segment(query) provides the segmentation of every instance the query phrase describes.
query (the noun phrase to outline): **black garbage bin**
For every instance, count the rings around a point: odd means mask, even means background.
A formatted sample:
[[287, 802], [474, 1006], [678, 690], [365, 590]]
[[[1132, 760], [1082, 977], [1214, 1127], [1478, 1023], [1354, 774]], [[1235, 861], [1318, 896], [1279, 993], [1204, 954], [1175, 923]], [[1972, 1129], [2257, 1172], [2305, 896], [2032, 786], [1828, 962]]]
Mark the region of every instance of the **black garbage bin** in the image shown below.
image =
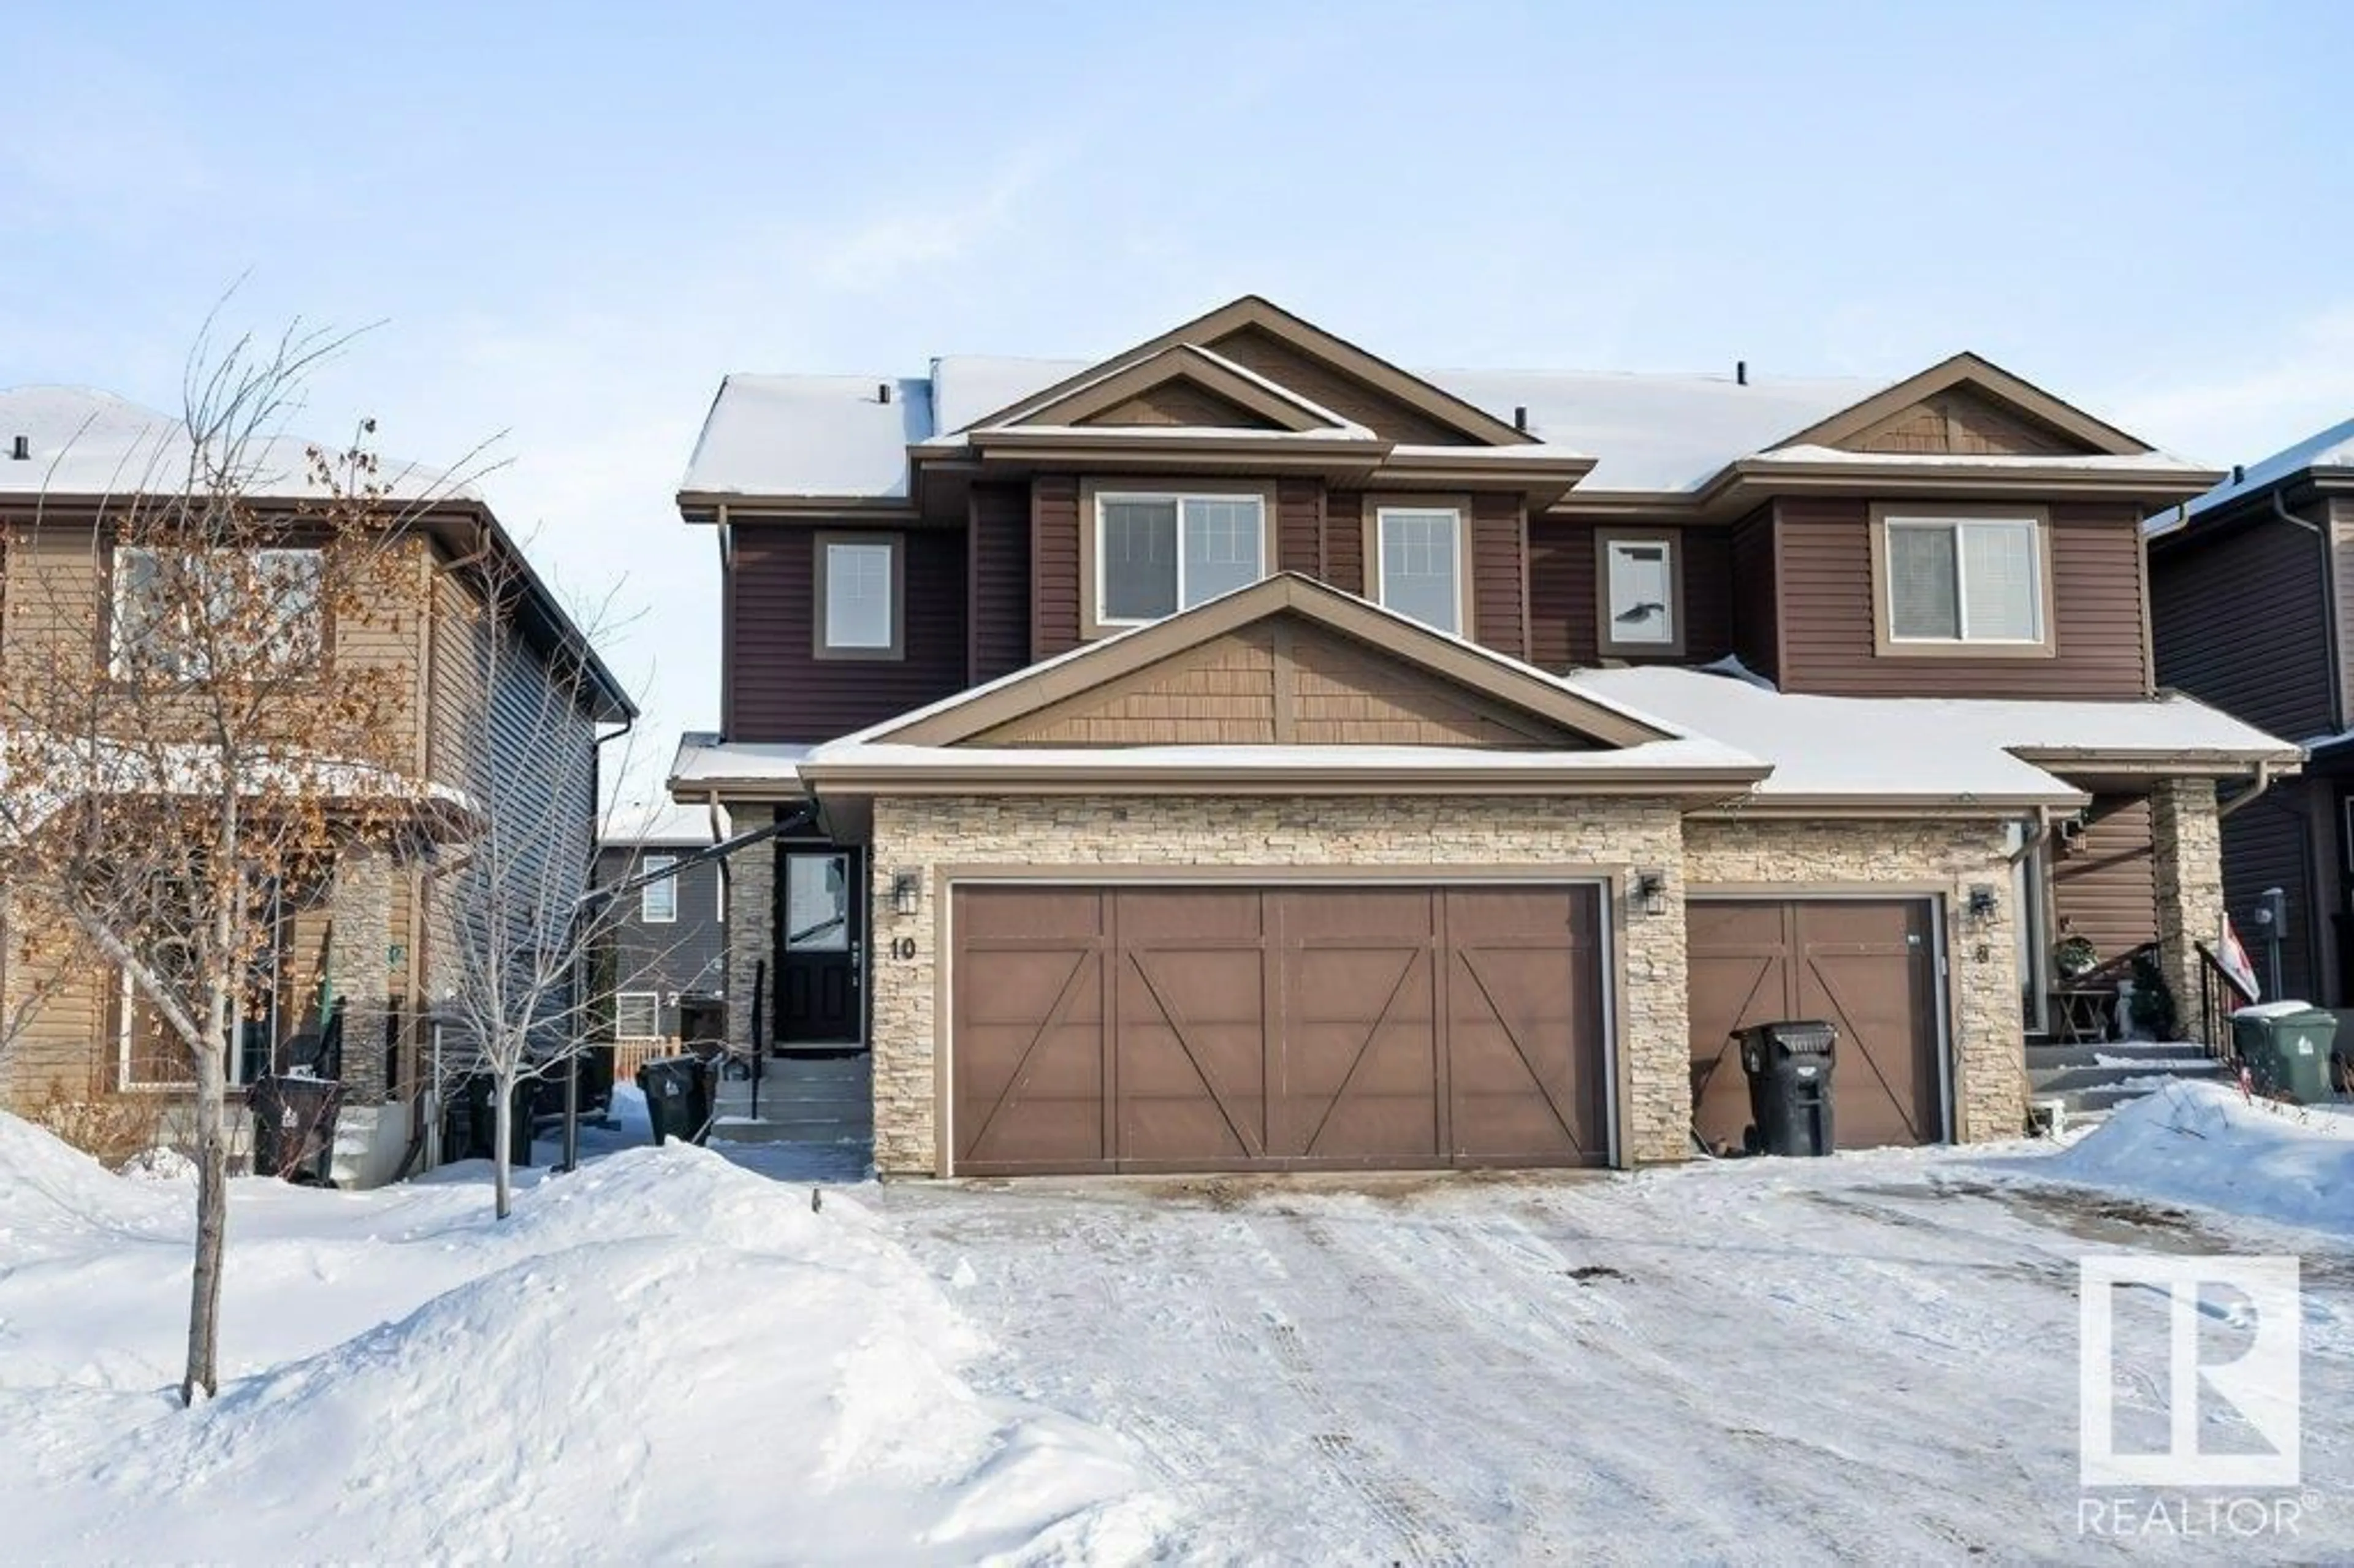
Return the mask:
[[1735, 1032], [1750, 1090], [1752, 1120], [1745, 1140], [1751, 1152], [1788, 1156], [1824, 1156], [1834, 1150], [1832, 1089], [1836, 1027], [1823, 1021], [1774, 1021]]
[[[495, 1078], [488, 1073], [475, 1073], [461, 1080], [451, 1093], [446, 1107], [442, 1158], [446, 1160], [492, 1159], [496, 1149]], [[527, 1079], [515, 1085], [509, 1140], [509, 1162], [512, 1167], [528, 1167], [531, 1162], [534, 1121], [533, 1110], [535, 1085]]]
[[253, 1173], [272, 1176], [299, 1184], [330, 1186], [340, 1092], [339, 1081], [300, 1075], [269, 1075], [254, 1080], [246, 1097], [254, 1116]]
[[642, 1065], [636, 1078], [646, 1100], [651, 1131], [657, 1147], [673, 1136], [699, 1145], [705, 1140], [712, 1118], [716, 1073], [714, 1064], [692, 1054], [647, 1062]]

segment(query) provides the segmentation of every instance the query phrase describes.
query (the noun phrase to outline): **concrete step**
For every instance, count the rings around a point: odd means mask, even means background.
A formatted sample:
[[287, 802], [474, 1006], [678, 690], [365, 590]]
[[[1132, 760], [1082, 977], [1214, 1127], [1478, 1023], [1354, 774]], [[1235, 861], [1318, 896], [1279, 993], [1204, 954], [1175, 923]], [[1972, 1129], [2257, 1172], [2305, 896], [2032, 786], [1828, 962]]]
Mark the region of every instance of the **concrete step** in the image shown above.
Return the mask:
[[800, 1118], [773, 1120], [764, 1118], [758, 1121], [722, 1120], [715, 1123], [710, 1134], [711, 1140], [742, 1143], [801, 1143], [832, 1145], [861, 1145], [871, 1141], [871, 1128], [864, 1118], [854, 1121], [832, 1118]]
[[2194, 1063], [2212, 1060], [2206, 1047], [2197, 1043], [2112, 1042], [2063, 1044], [2028, 1044], [2024, 1056], [2029, 1069], [2099, 1065], [2100, 1058], [2131, 1058], [2138, 1062]]
[[2031, 1090], [2039, 1095], [2091, 1089], [2129, 1081], [2213, 1077], [2225, 1075], [2224, 1064], [2204, 1058], [2190, 1062], [2156, 1061], [2030, 1070], [2029, 1078]]

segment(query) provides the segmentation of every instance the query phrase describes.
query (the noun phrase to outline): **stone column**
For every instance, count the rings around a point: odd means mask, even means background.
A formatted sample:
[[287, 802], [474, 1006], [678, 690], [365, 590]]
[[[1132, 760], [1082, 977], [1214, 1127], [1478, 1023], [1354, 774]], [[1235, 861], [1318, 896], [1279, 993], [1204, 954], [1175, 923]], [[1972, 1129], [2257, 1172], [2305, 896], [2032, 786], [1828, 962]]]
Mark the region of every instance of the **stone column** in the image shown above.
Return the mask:
[[2223, 904], [2220, 832], [2215, 787], [2210, 779], [2183, 778], [2159, 779], [2151, 789], [2154, 863], [2160, 966], [2174, 1002], [2179, 1033], [2188, 1036], [2198, 1027], [2200, 963], [2193, 943], [2215, 941]]
[[754, 1045], [756, 978], [763, 959], [769, 963], [766, 984], [758, 990], [761, 1002], [773, 1016], [773, 997], [777, 979], [772, 946], [777, 844], [771, 841], [757, 844], [727, 859], [728, 912], [726, 969], [726, 1039], [734, 1052], [749, 1053]]
[[343, 1006], [342, 1083], [346, 1105], [382, 1105], [389, 1088], [386, 1079], [386, 1028], [390, 1008], [390, 946], [393, 942], [393, 868], [389, 858], [382, 850], [356, 845], [345, 848], [337, 855], [329, 900], [332, 934], [328, 963], [328, 980]]

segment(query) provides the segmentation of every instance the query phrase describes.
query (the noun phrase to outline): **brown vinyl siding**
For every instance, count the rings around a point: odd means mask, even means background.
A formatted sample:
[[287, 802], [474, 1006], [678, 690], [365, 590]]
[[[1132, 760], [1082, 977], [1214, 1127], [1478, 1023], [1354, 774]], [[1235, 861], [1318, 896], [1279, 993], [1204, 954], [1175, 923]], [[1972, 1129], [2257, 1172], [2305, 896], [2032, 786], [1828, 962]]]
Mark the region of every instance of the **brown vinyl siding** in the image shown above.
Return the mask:
[[2002, 698], [2112, 698], [2145, 695], [2148, 685], [2144, 656], [2141, 541], [2135, 513], [2124, 505], [2062, 505], [2051, 507], [2051, 563], [2055, 653], [2037, 658], [1876, 657], [1869, 503], [1859, 500], [1786, 500], [1777, 502], [1782, 667], [1777, 675], [1786, 690], [1825, 694], [1886, 696], [1921, 694]]
[[2225, 906], [2259, 976], [2268, 988], [2267, 950], [2252, 918], [2264, 890], [2277, 887], [2285, 893], [2286, 916], [2281, 949], [2282, 997], [2323, 1001], [2313, 951], [2320, 938], [2316, 922], [2327, 916], [2315, 908], [2311, 895], [2308, 804], [2329, 798], [2316, 780], [2285, 780], [2223, 821], [2221, 836]]
[[2160, 684], [2184, 690], [2275, 735], [2300, 739], [2334, 729], [2320, 545], [2311, 535], [2268, 515], [2245, 525], [2226, 524], [2203, 544], [2195, 535], [2178, 546], [2161, 546], [2151, 557], [2158, 679]]
[[2059, 937], [2082, 936], [2092, 941], [2100, 958], [2106, 961], [2158, 938], [2151, 809], [2147, 797], [2104, 795], [2094, 798], [2085, 826], [2076, 838], [2055, 848], [2051, 860], [2053, 913]]
[[1366, 591], [1363, 556], [1365, 497], [1362, 492], [1334, 492], [1328, 495], [1324, 511], [1324, 552], [1323, 564], [1325, 581], [1342, 591], [1361, 596]]
[[1039, 475], [1031, 483], [1032, 595], [1030, 647], [1032, 659], [1044, 659], [1075, 647], [1081, 639], [1081, 553], [1078, 480], [1071, 475]]
[[1247, 326], [1203, 346], [1273, 381], [1325, 409], [1369, 428], [1387, 440], [1416, 445], [1473, 445], [1467, 436], [1307, 355], [1255, 326]]
[[1169, 381], [1079, 422], [1089, 427], [1126, 427], [1147, 426], [1265, 429], [1276, 428], [1273, 422], [1213, 392], [1181, 379]]
[[1031, 637], [1030, 504], [1026, 484], [975, 484], [969, 496], [969, 580], [971, 588], [970, 677], [976, 684], [1013, 672], [1029, 663]]
[[1322, 568], [1324, 515], [1322, 485], [1315, 480], [1282, 480], [1277, 488], [1277, 562], [1278, 569], [1320, 577]]
[[1733, 549], [1730, 534], [1721, 529], [1686, 528], [1679, 535], [1685, 626], [1685, 662], [1700, 663], [1716, 661], [1732, 652], [1732, 625], [1734, 607]]
[[1888, 417], [1841, 445], [1850, 450], [1867, 452], [1995, 455], [2063, 455], [2085, 452], [2084, 445], [1978, 393], [1959, 387], [1942, 392]]
[[1776, 539], [1773, 511], [1769, 505], [1744, 519], [1729, 532], [1730, 648], [1748, 668], [1773, 680], [1779, 677], [1779, 610], [1776, 574]]
[[1521, 498], [1515, 494], [1474, 494], [1468, 520], [1473, 636], [1480, 644], [1519, 659], [1528, 656], [1527, 602], [1524, 595], [1525, 544]]
[[1531, 520], [1529, 580], [1531, 662], [1554, 673], [1594, 664], [1597, 660], [1596, 557], [1592, 526], [1539, 518]]
[[730, 739], [753, 742], [815, 742], [848, 733], [964, 689], [969, 652], [966, 627], [966, 541], [961, 529], [910, 529], [900, 532], [904, 552], [905, 657], [896, 661], [822, 662], [813, 658], [815, 535], [857, 531], [852, 519], [811, 524], [737, 523], [735, 527], [735, 563], [727, 579], [734, 629], [732, 711], [725, 716]]

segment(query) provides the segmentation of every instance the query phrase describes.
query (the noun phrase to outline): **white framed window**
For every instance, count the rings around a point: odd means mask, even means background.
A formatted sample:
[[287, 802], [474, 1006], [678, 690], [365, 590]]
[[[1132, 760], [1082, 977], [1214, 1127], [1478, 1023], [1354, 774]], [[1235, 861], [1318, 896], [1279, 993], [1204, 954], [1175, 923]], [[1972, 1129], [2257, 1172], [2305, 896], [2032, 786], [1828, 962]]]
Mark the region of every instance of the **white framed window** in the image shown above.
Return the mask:
[[[115, 1018], [118, 1086], [124, 1090], [187, 1091], [195, 1083], [195, 1065], [186, 1044], [141, 993], [128, 970], [118, 971]], [[240, 1037], [258, 1028], [264, 1038], [258, 1043], [263, 1072], [269, 1070], [268, 1058], [275, 1044], [268, 1039], [270, 1017], [248, 1018], [241, 1014], [232, 1025], [223, 1065], [230, 1087], [243, 1086], [248, 1080], [249, 1054]]]
[[1598, 646], [1605, 654], [1675, 655], [1684, 651], [1678, 539], [1673, 533], [1629, 534], [1603, 531], [1597, 536], [1601, 623]]
[[1465, 634], [1467, 620], [1463, 599], [1463, 516], [1459, 507], [1382, 504], [1375, 508], [1368, 554], [1371, 597], [1388, 609], [1450, 634]]
[[653, 991], [621, 991], [615, 995], [615, 1035], [620, 1040], [644, 1040], [661, 1038], [661, 994]]
[[1947, 516], [1888, 512], [1879, 517], [1876, 542], [1881, 561], [1881, 623], [1884, 651], [1988, 650], [2041, 651], [2049, 646], [2045, 528], [2040, 514]]
[[1094, 496], [1095, 624], [1107, 627], [1143, 624], [1258, 581], [1267, 574], [1266, 500], [1258, 493], [1171, 493], [1105, 491]]
[[[646, 924], [668, 924], [676, 921], [678, 909], [677, 881], [675, 876], [663, 875], [658, 880], [646, 883], [641, 887], [641, 921]], [[649, 854], [644, 857], [641, 874], [652, 875], [668, 872], [676, 863], [677, 856], [668, 854]]]
[[897, 535], [817, 535], [815, 653], [822, 658], [893, 660], [904, 657], [902, 542]]
[[318, 666], [324, 658], [323, 555], [317, 547], [169, 552], [137, 546], [119, 546], [113, 553], [111, 589], [110, 669], [115, 679], [204, 680], [210, 676], [214, 643], [228, 656], [232, 672], [258, 676], [295, 673]]

